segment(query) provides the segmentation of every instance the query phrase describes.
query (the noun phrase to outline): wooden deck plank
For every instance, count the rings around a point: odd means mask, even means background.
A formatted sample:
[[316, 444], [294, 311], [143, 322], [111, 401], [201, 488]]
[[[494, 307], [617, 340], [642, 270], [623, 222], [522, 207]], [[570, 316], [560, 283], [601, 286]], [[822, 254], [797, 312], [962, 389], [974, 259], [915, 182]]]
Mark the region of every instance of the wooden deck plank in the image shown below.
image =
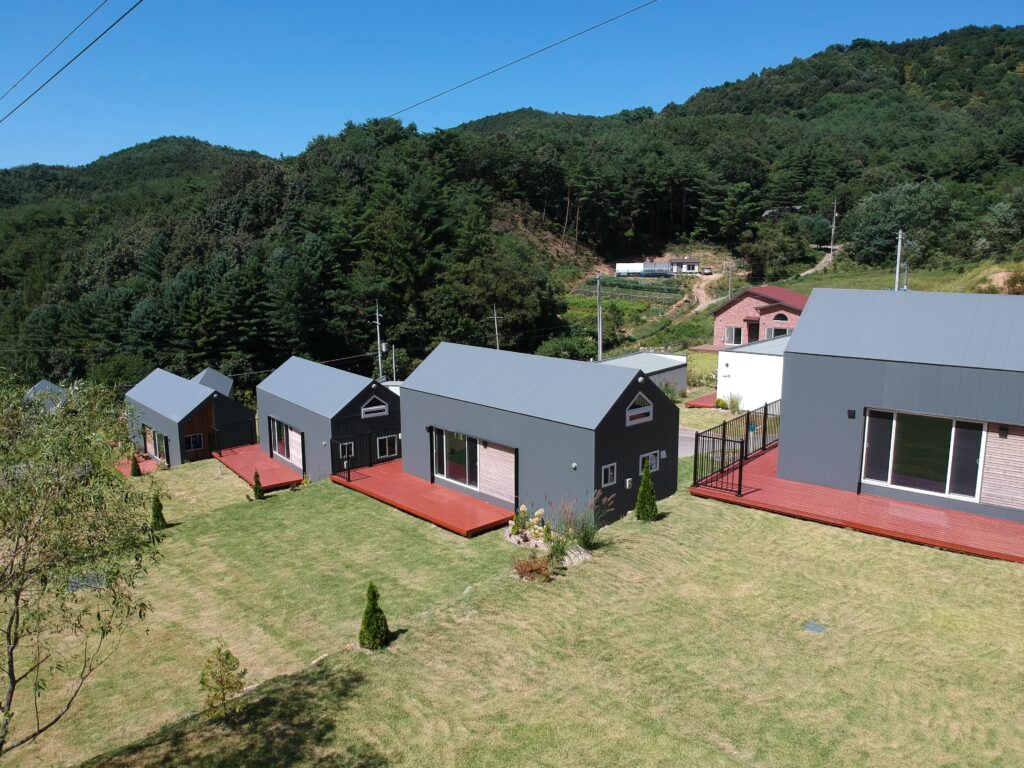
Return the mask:
[[254, 471], [259, 470], [262, 489], [269, 492], [299, 485], [302, 481], [302, 474], [297, 470], [289, 467], [263, 452], [258, 443], [224, 450], [214, 455], [216, 459], [251, 486], [253, 483]]
[[332, 481], [457, 534], [469, 537], [504, 526], [512, 516], [511, 510], [502, 508], [440, 485], [403, 472], [401, 459], [369, 467], [352, 470], [350, 480], [339, 474], [332, 475]]
[[744, 467], [743, 496], [707, 487], [690, 487], [692, 495], [799, 518], [857, 530], [909, 542], [933, 546], [953, 551], [1015, 562], [1024, 562], [1024, 523], [992, 518], [986, 516], [786, 480], [777, 477], [778, 450], [772, 449], [750, 460]]

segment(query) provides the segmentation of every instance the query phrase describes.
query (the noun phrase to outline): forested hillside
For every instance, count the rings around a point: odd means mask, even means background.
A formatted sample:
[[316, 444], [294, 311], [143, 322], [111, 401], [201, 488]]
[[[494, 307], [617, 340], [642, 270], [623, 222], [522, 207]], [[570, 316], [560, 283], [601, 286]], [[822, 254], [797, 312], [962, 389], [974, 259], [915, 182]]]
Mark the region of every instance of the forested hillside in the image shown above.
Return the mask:
[[[564, 283], [583, 269], [590, 252], [607, 261], [656, 253], [670, 244], [703, 242], [724, 246], [749, 262], [753, 279], [784, 277], [811, 259], [807, 245], [827, 243], [833, 199], [837, 200], [846, 255], [871, 265], [891, 259], [897, 228], [907, 229], [912, 262], [950, 265], [988, 257], [1024, 259], [1024, 28], [968, 28], [929, 39], [890, 45], [860, 40], [696, 95], [657, 113], [642, 107], [599, 119], [522, 110], [427, 134], [389, 119], [348, 126], [338, 135], [317, 138], [296, 158], [274, 159], [178, 138], [159, 139], [76, 168], [30, 166], [0, 171], [0, 323], [4, 365], [30, 377], [86, 374], [111, 383], [131, 382], [157, 364], [188, 374], [210, 363], [232, 373], [273, 368], [292, 352], [323, 360], [366, 354], [373, 346], [373, 302], [379, 298], [386, 337], [399, 351], [402, 369], [441, 339], [486, 344], [493, 334], [492, 305], [501, 313], [503, 345], [528, 351], [565, 332]], [[369, 373], [369, 357], [346, 363]]]

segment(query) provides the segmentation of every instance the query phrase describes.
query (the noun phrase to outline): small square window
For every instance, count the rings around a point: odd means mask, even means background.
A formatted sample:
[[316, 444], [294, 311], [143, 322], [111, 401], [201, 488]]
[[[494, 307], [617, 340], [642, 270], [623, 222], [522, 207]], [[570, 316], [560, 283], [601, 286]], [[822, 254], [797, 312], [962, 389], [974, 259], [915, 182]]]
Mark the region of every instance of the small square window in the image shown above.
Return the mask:
[[398, 454], [398, 435], [389, 435], [383, 436], [377, 438], [377, 451], [378, 459], [395, 458]]
[[642, 475], [644, 462], [649, 460], [650, 466], [650, 470], [653, 474], [658, 471], [660, 464], [660, 451], [655, 451], [640, 455], [639, 470]]
[[203, 438], [202, 434], [192, 434], [188, 435], [185, 435], [183, 439], [184, 451], [195, 451], [202, 450], [203, 446]]
[[342, 460], [354, 457], [354, 442], [345, 442], [339, 443], [339, 455]]
[[602, 489], [616, 484], [617, 480], [617, 463], [612, 463], [602, 467], [601, 482]]

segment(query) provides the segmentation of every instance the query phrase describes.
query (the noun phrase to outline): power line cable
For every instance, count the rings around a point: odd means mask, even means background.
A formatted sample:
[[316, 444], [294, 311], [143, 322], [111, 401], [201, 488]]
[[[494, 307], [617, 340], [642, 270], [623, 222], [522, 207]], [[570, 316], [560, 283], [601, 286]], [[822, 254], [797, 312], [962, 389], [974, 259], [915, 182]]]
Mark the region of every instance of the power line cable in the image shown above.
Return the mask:
[[0, 124], [2, 124], [57, 77], [137, 8], [145, 0], [137, 0], [134, 4], [91, 41], [39, 86], [0, 119]]
[[0, 102], [6, 97], [56, 51], [106, 4], [109, 0], [103, 0], [62, 39], [41, 58], [0, 96]]
[[650, 0], [589, 27], [495, 68], [394, 112], [386, 117], [391, 118], [446, 95], [499, 72], [604, 26], [623, 18], [657, 2], [659, 0]]

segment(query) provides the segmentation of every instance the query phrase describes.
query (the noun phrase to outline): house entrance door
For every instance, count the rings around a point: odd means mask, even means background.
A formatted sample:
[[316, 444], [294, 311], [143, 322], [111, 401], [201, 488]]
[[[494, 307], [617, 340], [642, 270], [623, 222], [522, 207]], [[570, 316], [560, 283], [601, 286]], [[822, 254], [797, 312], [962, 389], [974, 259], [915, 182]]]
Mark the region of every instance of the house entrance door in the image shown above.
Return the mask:
[[759, 323], [755, 322], [748, 322], [747, 325], [748, 335], [747, 342], [759, 341]]

